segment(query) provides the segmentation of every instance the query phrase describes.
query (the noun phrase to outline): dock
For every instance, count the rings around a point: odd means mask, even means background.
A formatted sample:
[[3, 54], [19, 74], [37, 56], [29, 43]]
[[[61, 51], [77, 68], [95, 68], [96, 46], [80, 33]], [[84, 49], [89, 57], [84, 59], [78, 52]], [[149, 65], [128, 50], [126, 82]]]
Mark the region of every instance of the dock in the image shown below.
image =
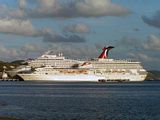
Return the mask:
[[8, 78], [10, 79], [0, 79], [0, 81], [21, 81], [18, 79], [12, 79]]

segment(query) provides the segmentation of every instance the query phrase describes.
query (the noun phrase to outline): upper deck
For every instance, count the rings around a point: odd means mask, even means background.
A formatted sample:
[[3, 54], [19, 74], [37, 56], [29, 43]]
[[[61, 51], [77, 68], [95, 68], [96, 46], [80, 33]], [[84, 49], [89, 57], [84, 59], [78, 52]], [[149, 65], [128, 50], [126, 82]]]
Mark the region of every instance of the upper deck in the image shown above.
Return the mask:
[[106, 63], [132, 63], [130, 64], [137, 63], [138, 64], [142, 62], [140, 62], [135, 60], [129, 59], [104, 59], [97, 58], [89, 60], [92, 62], [96, 62], [103, 63], [103, 62]]

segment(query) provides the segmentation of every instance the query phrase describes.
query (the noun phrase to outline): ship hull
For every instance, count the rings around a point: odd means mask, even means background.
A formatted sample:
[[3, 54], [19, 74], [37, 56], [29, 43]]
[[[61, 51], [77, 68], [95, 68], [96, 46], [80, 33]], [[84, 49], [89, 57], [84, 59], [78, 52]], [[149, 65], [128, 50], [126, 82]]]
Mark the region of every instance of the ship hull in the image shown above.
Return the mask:
[[18, 74], [19, 78], [20, 77], [25, 81], [37, 81], [35, 80], [40, 81], [48, 81], [63, 82], [97, 82], [101, 80], [103, 80], [106, 78], [104, 77], [93, 75], [41, 75], [25, 74]]
[[65, 82], [113, 82], [118, 81], [119, 83], [119, 81], [123, 82], [127, 81], [125, 82], [129, 81], [133, 82], [144, 81], [146, 77], [146, 75], [110, 75], [106, 76], [94, 75], [46, 75], [30, 74], [18, 74], [18, 76], [20, 76], [23, 80], [28, 81], [36, 81], [34, 80], [41, 81], [48, 81]]

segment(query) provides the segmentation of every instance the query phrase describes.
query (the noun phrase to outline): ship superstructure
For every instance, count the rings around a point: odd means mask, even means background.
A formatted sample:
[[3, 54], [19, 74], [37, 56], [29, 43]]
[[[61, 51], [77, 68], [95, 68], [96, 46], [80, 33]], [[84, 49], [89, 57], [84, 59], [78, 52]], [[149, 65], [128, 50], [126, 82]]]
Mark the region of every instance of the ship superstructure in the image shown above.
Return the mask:
[[100, 75], [105, 76], [106, 80], [109, 81], [143, 81], [146, 77], [147, 72], [146, 71], [141, 65], [140, 62], [133, 61], [127, 60], [122, 60], [106, 59], [94, 59], [96, 60], [89, 61], [93, 66], [92, 68], [96, 75]]
[[142, 67], [140, 62], [128, 60], [122, 60], [108, 59], [108, 51], [115, 47], [112, 46], [108, 46], [110, 47], [104, 47], [102, 52], [98, 58], [90, 60], [84, 61], [79, 60], [65, 59], [61, 52], [58, 56], [56, 55], [52, 55], [48, 54], [48, 52], [35, 60], [30, 61], [29, 64], [35, 70], [30, 73], [24, 73], [18, 74], [19, 76], [25, 80], [42, 80], [63, 81], [88, 81], [95, 82], [102, 81], [100, 82], [115, 81], [142, 81], [146, 79], [147, 74], [146, 70]]
[[82, 63], [82, 61], [70, 59], [66, 59], [63, 55], [64, 54], [60, 53], [58, 55], [54, 54], [50, 54], [53, 52], [51, 51], [46, 52], [44, 55], [43, 55], [34, 60], [29, 60], [28, 62], [29, 66], [33, 67], [34, 68], [43, 67], [48, 65], [53, 67], [56, 68], [68, 68], [77, 67], [75, 66], [79, 64]]

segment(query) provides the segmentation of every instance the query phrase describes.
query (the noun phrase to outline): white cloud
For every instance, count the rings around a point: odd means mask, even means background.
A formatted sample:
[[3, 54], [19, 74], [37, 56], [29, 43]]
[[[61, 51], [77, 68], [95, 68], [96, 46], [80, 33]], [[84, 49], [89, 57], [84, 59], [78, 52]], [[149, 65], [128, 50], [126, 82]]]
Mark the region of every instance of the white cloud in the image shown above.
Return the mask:
[[20, 46], [16, 48], [9, 48], [5, 46], [2, 44], [0, 46], [0, 59], [2, 60], [11, 61], [21, 59], [26, 59], [30, 58], [35, 57], [38, 55], [40, 55], [40, 53], [44, 53], [42, 52], [46, 51], [45, 47], [40, 46], [36, 44], [28, 44], [22, 45], [20, 48]]
[[121, 6], [117, 4], [112, 3], [111, 0], [76, 0], [65, 2], [61, 0], [37, 0], [37, 7], [26, 10], [29, 17], [40, 18], [59, 17], [65, 18], [84, 17], [93, 17], [112, 16], [122, 16], [130, 14], [130, 12], [128, 9]]
[[40, 3], [38, 4], [40, 4], [42, 8], [50, 8], [54, 7], [55, 8], [57, 6], [59, 6], [59, 4], [57, 0], [38, 0], [36, 1]]
[[26, 14], [24, 10], [20, 8], [16, 9], [14, 8], [10, 8], [7, 6], [3, 4], [0, 4], [0, 17], [1, 19], [8, 18], [12, 19], [13, 18], [17, 18], [15, 19], [19, 18], [23, 18], [27, 15], [24, 14]]
[[14, 58], [15, 60], [16, 56], [18, 56], [18, 53], [16, 49], [12, 48], [8, 48], [4, 46], [1, 44], [0, 47], [0, 59], [3, 60], [13, 59]]
[[43, 50], [43, 47], [40, 46], [35, 44], [25, 44], [22, 48], [21, 46], [21, 51], [28, 52], [26, 53], [31, 52], [39, 52]]
[[87, 45], [80, 46], [73, 44], [56, 43], [52, 44], [49, 44], [49, 46], [40, 46], [36, 44], [26, 44], [20, 47], [14, 48], [9, 48], [3, 45], [0, 45], [0, 59], [3, 60], [12, 61], [18, 59], [23, 59], [34, 58], [39, 56], [45, 52], [49, 50], [53, 50], [55, 52], [53, 53], [59, 54], [57, 53], [62, 52], [66, 57], [73, 58], [89, 58], [98, 57], [101, 51], [97, 51], [97, 49], [93, 46], [85, 46]]
[[153, 35], [150, 35], [146, 43], [143, 44], [144, 48], [148, 50], [155, 50], [160, 51], [160, 37], [156, 37], [158, 36], [151, 34]]
[[19, 5], [19, 8], [22, 9], [22, 10], [26, 8], [27, 4], [26, 0], [20, 0], [18, 1]]
[[152, 62], [156, 60], [156, 59], [146, 54], [141, 52], [142, 53], [129, 53], [129, 56], [137, 60], [139, 60], [145, 62]]
[[1, 33], [12, 34], [27, 36], [33, 36], [37, 34], [37, 31], [35, 29], [32, 25], [32, 23], [28, 20], [12, 19], [0, 19], [0, 31]]
[[63, 31], [65, 32], [78, 33], [89, 33], [90, 29], [88, 25], [81, 23], [77, 24], [75, 24], [70, 26], [66, 26]]
[[67, 0], [69, 1], [58, 0], [17, 0], [18, 2], [18, 8], [9, 8], [8, 6], [1, 4], [0, 7], [0, 17], [6, 17], [6, 16], [10, 18], [25, 18], [29, 17], [34, 18], [50, 18], [57, 17], [66, 18], [85, 17], [94, 17], [113, 16], [122, 16], [127, 15], [131, 13], [128, 9], [117, 4], [115, 4], [110, 0]]
[[43, 41], [48, 42], [68, 42], [79, 43], [87, 41], [85, 39], [85, 38], [78, 35], [64, 35], [57, 33], [52, 30], [47, 28], [43, 29], [39, 29], [41, 30], [35, 28], [29, 20], [13, 19], [0, 19], [0, 31], [1, 33], [17, 35], [25, 36], [36, 37], [42, 37], [43, 39]]
[[83, 58], [97, 58], [100, 53], [101, 53], [101, 48], [100, 51], [97, 51], [96, 47], [95, 46], [91, 46], [83, 45], [81, 46], [73, 44], [68, 44], [64, 43], [66, 44], [61, 43], [58, 43], [54, 44], [50, 44], [50, 47], [48, 48], [53, 49], [54, 52], [57, 53], [62, 52], [66, 57], [78, 59], [77, 58], [85, 59]]
[[82, 0], [80, 1], [79, 1], [75, 3], [75, 7], [77, 11], [80, 15], [89, 16], [87, 17], [92, 16], [94, 17], [99, 16], [118, 16], [125, 15], [129, 13], [129, 10], [125, 8], [118, 5], [112, 3], [111, 0]]
[[60, 11], [61, 13], [62, 7], [57, 0], [36, 0], [36, 6], [37, 6], [36, 8], [32, 8], [28, 10], [29, 9], [26, 9], [27, 13], [28, 18], [29, 17], [38, 18], [49, 18], [55, 16], [59, 16]]

